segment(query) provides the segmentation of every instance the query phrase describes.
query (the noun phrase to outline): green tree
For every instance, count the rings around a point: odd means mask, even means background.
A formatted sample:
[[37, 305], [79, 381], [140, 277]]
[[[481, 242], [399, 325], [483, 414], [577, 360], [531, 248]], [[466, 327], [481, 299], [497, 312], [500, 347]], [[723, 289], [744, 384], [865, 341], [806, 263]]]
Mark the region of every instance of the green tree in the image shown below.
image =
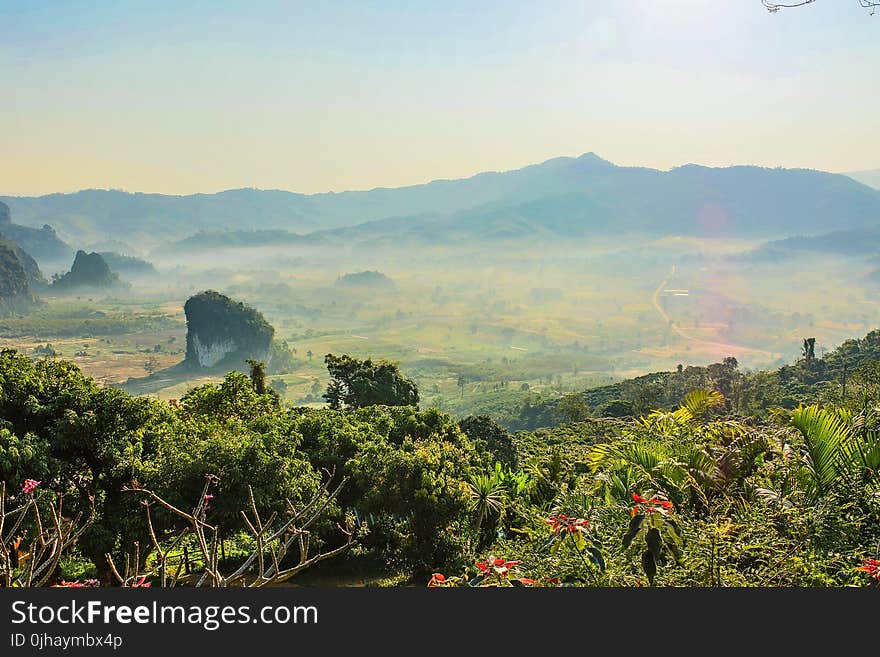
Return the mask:
[[146, 462], [154, 456], [158, 442], [173, 414], [166, 404], [144, 397], [136, 398], [114, 388], [100, 386], [92, 379], [84, 376], [73, 363], [59, 360], [42, 360], [35, 362], [13, 350], [4, 350], [0, 355], [0, 416], [5, 433], [0, 438], [0, 454], [7, 456], [1, 464], [4, 478], [19, 478], [40, 462], [40, 471], [46, 486], [68, 494], [69, 504], [64, 513], [88, 512], [94, 504], [95, 520], [79, 540], [79, 548], [96, 566], [104, 579], [109, 581], [109, 571], [104, 555], [128, 549], [133, 541], [147, 539], [137, 502], [124, 494], [122, 489], [132, 480], [143, 476]]
[[567, 422], [575, 422], [582, 421], [590, 417], [590, 413], [589, 406], [582, 393], [570, 393], [563, 396], [558, 403], [557, 408]]
[[490, 417], [485, 415], [466, 417], [459, 422], [459, 427], [471, 440], [478, 451], [484, 453], [489, 453], [492, 463], [497, 462], [510, 469], [516, 469], [518, 462], [517, 449], [509, 432]]
[[418, 404], [419, 398], [418, 388], [415, 383], [403, 375], [396, 364], [389, 361], [358, 360], [347, 355], [337, 356], [328, 353], [324, 358], [331, 380], [324, 396], [331, 408], [338, 409], [343, 407], [358, 408], [374, 405], [405, 406]]
[[250, 367], [250, 378], [255, 392], [259, 395], [266, 394], [267, 390], [266, 381], [266, 367], [264, 362], [253, 359], [247, 359], [246, 362]]

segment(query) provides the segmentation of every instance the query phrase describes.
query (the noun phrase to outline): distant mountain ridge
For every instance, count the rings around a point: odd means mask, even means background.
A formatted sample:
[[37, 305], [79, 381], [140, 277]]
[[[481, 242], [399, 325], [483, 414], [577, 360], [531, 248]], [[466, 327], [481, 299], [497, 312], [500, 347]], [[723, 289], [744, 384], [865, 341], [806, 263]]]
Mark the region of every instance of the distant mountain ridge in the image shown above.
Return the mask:
[[869, 170], [856, 172], [852, 172], [845, 174], [850, 177], [864, 184], [874, 188], [880, 190], [880, 169], [875, 169], [873, 170]]
[[0, 201], [0, 237], [13, 241], [34, 257], [47, 260], [58, 260], [67, 258], [71, 251], [70, 247], [61, 240], [51, 226], [43, 224], [41, 228], [35, 228], [12, 222], [12, 214], [9, 207]]
[[94, 190], [37, 197], [4, 197], [20, 222], [31, 225], [50, 223], [73, 244], [114, 238], [145, 248], [204, 232], [281, 230], [302, 235], [351, 236], [361, 239], [450, 242], [478, 239], [503, 240], [534, 236], [580, 238], [595, 232], [646, 231], [650, 233], [771, 238], [828, 232], [828, 228], [857, 228], [880, 223], [880, 192], [843, 175], [805, 169], [772, 169], [748, 166], [713, 168], [690, 164], [667, 171], [617, 166], [589, 152], [577, 158], [561, 157], [508, 172], [486, 172], [460, 180], [439, 180], [416, 186], [308, 195], [276, 190], [239, 189], [212, 194], [173, 196]]

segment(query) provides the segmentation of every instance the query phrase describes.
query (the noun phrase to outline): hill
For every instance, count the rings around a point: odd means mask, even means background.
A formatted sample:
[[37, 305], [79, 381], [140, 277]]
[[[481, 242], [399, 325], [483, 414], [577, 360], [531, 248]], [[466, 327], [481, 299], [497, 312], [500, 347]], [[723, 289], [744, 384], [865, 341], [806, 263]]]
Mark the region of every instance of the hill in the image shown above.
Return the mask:
[[187, 320], [186, 353], [185, 364], [192, 369], [240, 367], [248, 359], [269, 361], [274, 329], [257, 310], [241, 302], [237, 302], [224, 295], [211, 290], [207, 290], [191, 297], [186, 301], [184, 309]]
[[483, 173], [464, 179], [435, 181], [417, 186], [307, 195], [275, 190], [242, 189], [178, 197], [97, 189], [38, 197], [3, 197], [22, 222], [32, 226], [51, 220], [63, 234], [81, 242], [114, 239], [146, 248], [198, 232], [280, 230], [304, 234], [361, 225], [354, 234], [358, 239], [391, 239], [420, 242], [531, 238], [542, 235], [561, 238], [584, 237], [596, 232], [646, 231], [651, 235], [748, 236], [778, 237], [823, 232], [831, 220], [839, 228], [860, 227], [880, 219], [880, 193], [844, 175], [801, 169], [771, 169], [747, 166], [716, 168], [688, 165], [667, 171], [615, 165], [589, 152], [577, 158], [561, 157], [512, 171]]
[[0, 316], [4, 317], [14, 314], [27, 312], [37, 304], [36, 299], [31, 291], [28, 274], [19, 258], [17, 246], [6, 240], [0, 240]]
[[79, 288], [105, 288], [125, 285], [119, 280], [119, 275], [113, 272], [100, 254], [95, 252], [90, 253], [80, 250], [76, 255], [70, 271], [54, 279], [51, 288], [59, 290], [67, 290]]
[[156, 255], [199, 253], [219, 249], [272, 247], [290, 244], [299, 244], [305, 242], [315, 242], [300, 235], [283, 230], [235, 230], [233, 231], [202, 231], [179, 240], [168, 243], [156, 249]]
[[37, 262], [23, 249], [16, 243], [10, 240], [7, 240], [0, 237], [0, 243], [12, 250], [22, 267], [31, 288], [45, 286], [47, 282], [42, 273]]
[[152, 263], [137, 257], [125, 255], [114, 252], [100, 252], [99, 254], [104, 260], [111, 270], [118, 273], [122, 273], [133, 276], [145, 276], [156, 275], [158, 272]]
[[740, 254], [729, 256], [729, 260], [760, 261], [777, 261], [800, 256], [810, 253], [819, 253], [853, 257], [877, 255], [877, 245], [880, 240], [880, 228], [869, 227], [849, 230], [839, 230], [811, 236], [799, 235], [767, 242], [756, 249]]
[[349, 273], [339, 277], [334, 284], [336, 288], [353, 289], [368, 289], [372, 290], [385, 289], [393, 289], [395, 285], [393, 280], [381, 272], [377, 271], [360, 271], [362, 272]]
[[0, 201], [0, 236], [14, 242], [22, 248], [33, 257], [48, 261], [55, 261], [66, 259], [72, 251], [70, 247], [59, 238], [53, 228], [45, 224], [39, 229], [13, 223], [10, 208]]
[[[742, 372], [734, 358], [708, 365], [680, 367], [677, 371], [657, 372], [568, 395], [569, 408], [580, 407], [579, 419], [588, 414], [593, 417], [622, 417], [642, 415], [656, 409], [669, 410], [676, 408], [689, 391], [699, 388], [714, 389], [724, 394], [729, 412], [759, 418], [766, 417], [773, 407], [790, 409], [822, 399], [839, 403], [844, 395], [858, 397], [862, 388], [876, 386], [880, 353], [880, 328], [859, 339], [848, 339], [821, 357], [806, 354], [796, 362], [773, 370]], [[526, 430], [558, 426], [567, 421], [565, 397], [532, 403], [528, 399], [511, 415], [500, 419], [509, 429]]]

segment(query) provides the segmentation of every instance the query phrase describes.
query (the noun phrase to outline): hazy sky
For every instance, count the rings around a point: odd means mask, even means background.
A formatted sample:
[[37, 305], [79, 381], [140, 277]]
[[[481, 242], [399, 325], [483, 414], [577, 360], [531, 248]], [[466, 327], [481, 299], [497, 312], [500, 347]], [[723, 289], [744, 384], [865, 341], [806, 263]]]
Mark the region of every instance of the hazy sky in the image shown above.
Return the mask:
[[880, 15], [872, 17], [853, 0], [820, 0], [812, 6], [769, 14], [758, 0], [507, 0], [247, 2], [0, 0], [0, 193], [29, 195], [94, 187], [181, 194], [241, 187], [276, 188], [304, 192], [395, 186], [514, 168], [553, 157], [592, 151], [619, 164], [666, 168], [690, 162], [712, 165], [753, 164], [845, 171], [880, 168]]

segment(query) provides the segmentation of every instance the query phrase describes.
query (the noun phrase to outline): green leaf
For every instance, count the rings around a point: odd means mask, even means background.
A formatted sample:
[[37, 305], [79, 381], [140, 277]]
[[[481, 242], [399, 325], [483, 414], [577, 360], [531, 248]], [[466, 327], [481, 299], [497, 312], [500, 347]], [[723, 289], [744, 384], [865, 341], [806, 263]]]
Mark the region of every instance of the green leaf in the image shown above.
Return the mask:
[[650, 550], [646, 550], [642, 553], [641, 558], [642, 568], [647, 576], [650, 584], [653, 585], [657, 569], [653, 554]]
[[624, 547], [629, 547], [629, 546], [638, 533], [645, 518], [645, 514], [640, 514], [635, 516], [631, 519], [627, 533], [624, 536], [622, 542]]
[[653, 556], [655, 562], [660, 560], [663, 545], [659, 529], [651, 528], [647, 533], [645, 538], [646, 544]]
[[664, 524], [665, 533], [668, 539], [667, 542], [671, 542], [677, 545], [681, 545], [683, 541], [680, 529], [675, 521], [670, 519], [667, 519]]
[[600, 550], [595, 547], [588, 547], [587, 551], [590, 556], [591, 560], [595, 563], [600, 570], [605, 570], [606, 564], [603, 556]]

